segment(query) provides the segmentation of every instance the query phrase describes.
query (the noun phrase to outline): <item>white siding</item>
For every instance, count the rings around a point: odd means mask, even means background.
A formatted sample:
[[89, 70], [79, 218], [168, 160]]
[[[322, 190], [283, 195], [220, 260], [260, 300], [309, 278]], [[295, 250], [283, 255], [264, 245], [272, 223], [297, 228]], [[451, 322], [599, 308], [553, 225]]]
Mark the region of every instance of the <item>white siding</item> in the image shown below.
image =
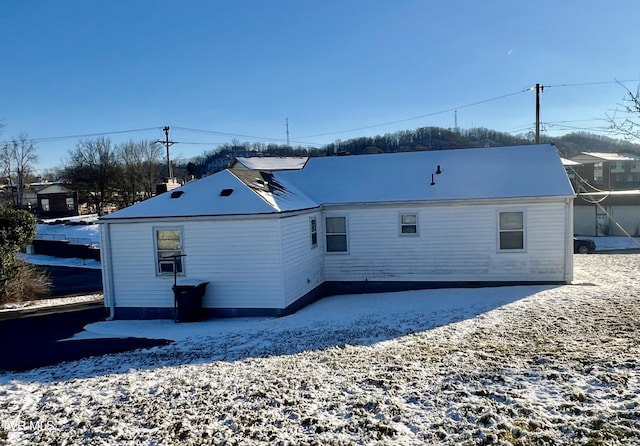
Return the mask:
[[129, 223], [111, 224], [111, 238], [115, 301], [117, 307], [173, 307], [173, 276], [156, 276], [156, 266], [153, 227], [182, 227], [185, 275], [181, 278], [209, 281], [203, 304], [207, 307], [230, 308], [283, 308], [283, 286], [279, 218], [263, 219], [199, 221], [187, 220], [177, 224], [165, 223]]
[[[322, 266], [323, 258], [322, 217], [320, 211], [281, 219], [283, 268], [285, 295], [285, 306], [290, 304], [325, 281]], [[310, 222], [311, 218], [316, 218], [318, 233], [318, 243], [314, 248], [311, 243]]]
[[[331, 281], [393, 280], [410, 281], [560, 281], [564, 279], [566, 238], [565, 233], [565, 202], [554, 203], [538, 203], [522, 205], [497, 205], [414, 206], [387, 208], [375, 207], [362, 207], [358, 209], [334, 209], [325, 211], [324, 216], [347, 216], [349, 253], [325, 253], [325, 279]], [[524, 252], [499, 252], [497, 244], [497, 219], [499, 210], [521, 210], [525, 212], [526, 234], [526, 248]], [[412, 212], [418, 214], [418, 236], [400, 236], [399, 214]]]
[[596, 206], [594, 205], [585, 206], [581, 205], [578, 206], [574, 205], [574, 234], [585, 236], [597, 236], [597, 219]]

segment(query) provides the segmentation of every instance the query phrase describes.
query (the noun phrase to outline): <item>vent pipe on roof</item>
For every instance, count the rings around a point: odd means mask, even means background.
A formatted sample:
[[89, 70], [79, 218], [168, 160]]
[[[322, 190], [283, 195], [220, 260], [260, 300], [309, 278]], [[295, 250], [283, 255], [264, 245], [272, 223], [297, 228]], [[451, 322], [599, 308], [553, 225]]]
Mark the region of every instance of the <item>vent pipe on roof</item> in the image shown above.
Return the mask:
[[184, 191], [180, 190], [178, 190], [171, 192], [170, 197], [170, 198], [174, 199], [178, 198], [184, 194]]
[[228, 197], [229, 196], [233, 193], [233, 189], [228, 188], [226, 189], [222, 189], [220, 193], [220, 196], [224, 197]]

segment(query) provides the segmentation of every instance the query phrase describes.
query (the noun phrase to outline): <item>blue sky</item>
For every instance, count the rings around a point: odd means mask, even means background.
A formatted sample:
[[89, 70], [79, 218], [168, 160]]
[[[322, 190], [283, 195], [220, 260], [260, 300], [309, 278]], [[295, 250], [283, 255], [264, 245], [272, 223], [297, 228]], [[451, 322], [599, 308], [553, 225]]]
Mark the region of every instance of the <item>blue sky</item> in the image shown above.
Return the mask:
[[248, 0], [209, 1], [129, 0], [0, 0], [0, 119], [5, 123], [0, 142], [24, 133], [35, 139], [42, 169], [61, 165], [80, 138], [74, 135], [108, 133], [113, 142], [163, 138], [162, 126], [172, 127], [172, 158], [187, 159], [235, 138], [241, 141], [285, 142], [287, 117], [292, 144], [322, 145], [337, 140], [427, 126], [454, 127], [454, 109], [461, 128], [484, 127], [506, 132], [527, 133], [535, 122], [535, 92], [528, 89], [538, 83], [546, 86], [542, 96], [541, 116], [546, 134], [559, 135], [575, 129], [597, 132], [608, 125], [602, 119], [621, 102], [625, 92], [614, 80], [623, 80], [634, 91], [640, 82], [640, 59], [637, 52], [640, 30], [634, 23], [640, 12], [638, 0], [496, 1]]

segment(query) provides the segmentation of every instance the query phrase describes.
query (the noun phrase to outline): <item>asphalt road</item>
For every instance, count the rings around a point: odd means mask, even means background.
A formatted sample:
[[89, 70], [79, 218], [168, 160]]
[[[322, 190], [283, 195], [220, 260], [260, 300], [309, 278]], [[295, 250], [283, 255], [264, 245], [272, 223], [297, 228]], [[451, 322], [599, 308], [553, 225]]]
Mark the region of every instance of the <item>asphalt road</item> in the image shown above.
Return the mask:
[[88, 294], [102, 291], [102, 278], [101, 269], [95, 269], [58, 266], [39, 266], [39, 268], [47, 272], [52, 281], [50, 297], [59, 297], [69, 295]]

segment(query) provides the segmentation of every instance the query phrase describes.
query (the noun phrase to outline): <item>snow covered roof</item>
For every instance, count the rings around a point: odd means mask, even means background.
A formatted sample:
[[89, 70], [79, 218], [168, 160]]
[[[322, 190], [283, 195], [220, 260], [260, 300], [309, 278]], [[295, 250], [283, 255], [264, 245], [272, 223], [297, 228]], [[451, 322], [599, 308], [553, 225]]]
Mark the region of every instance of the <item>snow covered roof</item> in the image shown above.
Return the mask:
[[245, 168], [251, 170], [263, 170], [267, 171], [288, 170], [298, 170], [303, 168], [309, 157], [237, 157], [232, 167], [236, 169]]
[[[277, 172], [277, 177], [293, 184], [315, 201], [324, 204], [484, 199], [553, 196], [573, 196], [574, 192], [565, 171], [556, 148], [550, 145], [527, 145], [523, 146], [446, 150], [338, 157], [311, 158], [302, 171]], [[436, 174], [439, 166], [441, 173]]]
[[633, 154], [625, 154], [602, 152], [583, 152], [579, 155], [575, 156], [570, 159], [580, 163], [586, 164], [607, 161], [605, 162], [626, 161], [640, 161], [640, 156]]
[[230, 169], [189, 183], [177, 189], [103, 217], [102, 220], [140, 218], [220, 215], [266, 214], [313, 208], [321, 205], [421, 201], [436, 201], [535, 197], [573, 197], [574, 193], [555, 147], [548, 145], [528, 145], [507, 147], [446, 150], [351, 156], [310, 158], [302, 169], [271, 172], [262, 170]]
[[[164, 193], [100, 218], [103, 220], [142, 218], [183, 217], [198, 216], [264, 214], [317, 207], [318, 205], [292, 187], [291, 189], [273, 184], [269, 186], [258, 182], [263, 178], [259, 171], [247, 171], [242, 180], [232, 170], [224, 170], [213, 175], [189, 182], [173, 191]], [[252, 175], [250, 182], [248, 175]]]
[[562, 161], [563, 166], [567, 167], [571, 167], [581, 165], [581, 163], [565, 158], [561, 158], [561, 163]]

